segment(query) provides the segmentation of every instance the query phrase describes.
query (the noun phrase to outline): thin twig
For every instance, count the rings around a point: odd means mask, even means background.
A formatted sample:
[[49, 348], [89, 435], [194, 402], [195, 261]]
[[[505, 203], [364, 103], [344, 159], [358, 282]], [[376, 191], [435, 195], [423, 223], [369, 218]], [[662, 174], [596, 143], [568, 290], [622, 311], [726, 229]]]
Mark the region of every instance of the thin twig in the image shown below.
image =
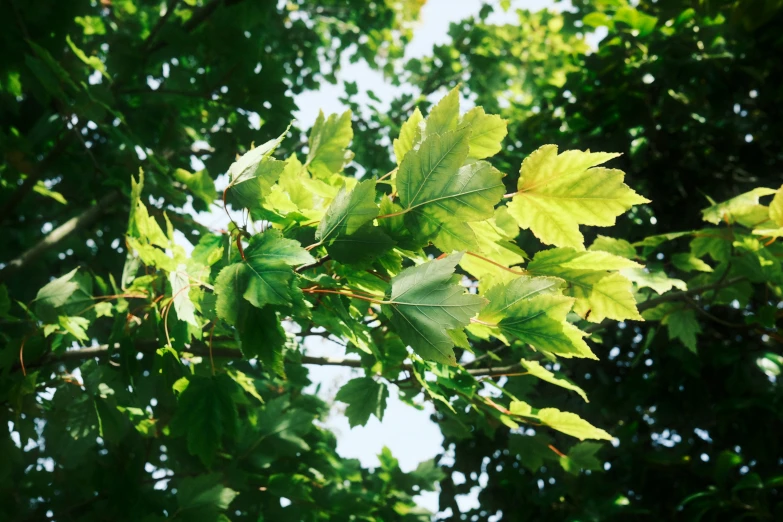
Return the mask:
[[318, 267], [322, 265], [331, 259], [329, 255], [327, 254], [318, 259], [314, 262], [309, 264], [298, 267], [293, 271], [300, 273], [307, 270]]

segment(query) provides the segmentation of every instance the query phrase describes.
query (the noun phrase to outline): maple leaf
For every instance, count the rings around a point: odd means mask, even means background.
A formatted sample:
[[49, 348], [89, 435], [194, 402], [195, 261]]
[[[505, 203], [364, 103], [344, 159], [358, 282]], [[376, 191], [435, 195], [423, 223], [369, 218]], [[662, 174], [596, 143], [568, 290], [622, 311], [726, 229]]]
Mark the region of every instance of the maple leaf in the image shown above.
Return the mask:
[[582, 440], [587, 439], [612, 440], [612, 436], [604, 430], [594, 426], [574, 413], [564, 412], [554, 408], [545, 408], [538, 411], [536, 415], [542, 423], [557, 430]]
[[521, 167], [517, 191], [508, 205], [509, 211], [521, 228], [528, 229], [545, 244], [584, 250], [584, 240], [578, 225], [611, 226], [615, 224], [616, 217], [625, 212], [634, 205], [650, 202], [623, 183], [624, 173], [616, 169], [608, 169], [596, 166], [618, 156], [618, 154], [569, 151], [558, 154], [556, 145], [545, 145], [534, 152], [524, 160]]
[[465, 288], [454, 282], [454, 270], [463, 254], [452, 254], [450, 256], [405, 269], [391, 280], [392, 289], [389, 300], [385, 302], [384, 307], [401, 338], [425, 359], [452, 365], [456, 365], [456, 359], [453, 351], [454, 341], [447, 331], [465, 327], [487, 301], [479, 296], [465, 293]]
[[464, 164], [468, 158], [470, 127], [439, 134], [432, 134], [423, 141], [418, 149], [408, 152], [400, 165], [396, 180], [401, 211], [409, 214], [406, 224], [413, 230], [418, 230], [426, 236], [440, 236], [440, 244], [436, 243], [442, 250], [447, 251], [469, 248], [477, 248], [473, 231], [465, 223], [487, 219], [493, 216], [495, 205], [501, 200], [504, 190], [502, 180], [503, 174], [486, 162], [480, 161]]
[[180, 396], [177, 412], [171, 422], [172, 433], [185, 436], [189, 453], [200, 458], [206, 467], [210, 467], [223, 438], [231, 439], [235, 436], [238, 419], [237, 407], [232, 397], [238, 390], [237, 385], [228, 375], [223, 374], [212, 377], [191, 376], [188, 380], [188, 385]]
[[375, 218], [378, 214], [378, 206], [375, 202], [376, 184], [375, 180], [367, 180], [357, 184], [353, 191], [347, 192], [345, 185], [342, 186], [327, 210], [316, 231], [316, 239], [322, 243], [324, 243], [331, 238], [341, 235], [351, 235], [361, 227]]
[[332, 114], [326, 119], [322, 110], [319, 114], [313, 126], [309, 136], [309, 150], [305, 165], [315, 177], [324, 178], [341, 171], [346, 164], [353, 158], [353, 153], [346, 149], [353, 138], [353, 133], [351, 125], [351, 111], [347, 111], [340, 115]]
[[228, 171], [229, 183], [226, 192], [232, 202], [241, 207], [248, 208], [252, 210], [258, 207], [263, 199], [270, 191], [272, 186], [277, 180], [285, 167], [285, 162], [271, 158], [272, 154], [280, 144], [287, 133], [287, 128], [280, 136], [252, 149], [243, 155], [230, 166]]
[[538, 252], [527, 266], [527, 271], [534, 275], [559, 277], [568, 283], [565, 293], [575, 298], [574, 311], [591, 322], [600, 322], [605, 318], [620, 320], [630, 319], [641, 320], [632, 291], [632, 283], [620, 274], [612, 271], [627, 268], [641, 268], [638, 263], [606, 252], [598, 251], [578, 251], [571, 248], [555, 248]]
[[345, 412], [351, 427], [366, 425], [371, 415], [375, 415], [378, 419], [382, 421], [389, 393], [387, 386], [383, 383], [377, 381], [370, 377], [355, 378], [343, 385], [334, 399], [349, 404]]
[[567, 322], [567, 315], [571, 310], [575, 300], [560, 293], [564, 282], [557, 278], [521, 276], [507, 284], [495, 286], [485, 293], [489, 303], [479, 316], [480, 321], [492, 323], [497, 322], [497, 327], [504, 336], [514, 338], [529, 344], [537, 349], [547, 351], [565, 357], [583, 357], [597, 359], [582, 338], [585, 334], [573, 325]]
[[406, 154], [416, 146], [421, 141], [421, 130], [420, 125], [424, 120], [423, 115], [417, 107], [405, 123], [401, 127], [399, 137], [393, 141], [393, 149], [395, 154], [397, 165], [399, 165]]
[[293, 301], [294, 274], [292, 266], [314, 262], [313, 257], [296, 241], [284, 238], [280, 232], [274, 229], [270, 229], [253, 237], [245, 251], [245, 260], [230, 265], [222, 269], [217, 278], [215, 285], [215, 292], [218, 296], [216, 306], [218, 316], [231, 324], [236, 324], [239, 313], [239, 299], [243, 298], [260, 309], [267, 304], [280, 305], [291, 305]]
[[496, 155], [502, 148], [502, 141], [505, 137], [507, 133], [507, 122], [499, 116], [486, 114], [482, 107], [475, 107], [466, 113], [460, 121], [459, 126], [468, 126], [472, 129], [469, 141], [469, 157], [475, 159], [483, 159]]

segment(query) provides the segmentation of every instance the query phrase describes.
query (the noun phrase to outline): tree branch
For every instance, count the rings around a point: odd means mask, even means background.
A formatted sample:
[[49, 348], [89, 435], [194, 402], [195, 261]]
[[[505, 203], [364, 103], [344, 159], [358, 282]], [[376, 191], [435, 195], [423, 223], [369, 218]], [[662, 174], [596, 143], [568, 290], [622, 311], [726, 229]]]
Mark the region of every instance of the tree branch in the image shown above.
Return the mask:
[[[52, 364], [83, 360], [98, 357], [104, 357], [110, 354], [111, 350], [119, 348], [119, 342], [111, 346], [107, 344], [97, 346], [85, 347], [56, 354], [51, 354], [37, 361], [25, 364], [27, 370]], [[354, 368], [363, 368], [362, 360], [357, 359], [326, 357], [316, 357], [304, 355], [300, 358], [303, 365], [336, 366]], [[503, 367], [465, 370], [475, 377], [487, 377], [503, 375], [519, 369], [519, 365]], [[236, 348], [222, 347], [212, 347], [212, 356], [221, 358], [240, 359], [244, 357], [242, 351]], [[142, 353], [155, 353], [162, 345], [156, 341], [140, 341], [135, 344], [135, 348]], [[210, 353], [209, 347], [205, 344], [195, 343], [182, 351], [208, 357]], [[413, 372], [413, 365], [405, 364], [400, 367], [401, 371]], [[14, 370], [20, 368], [15, 365]]]
[[[212, 0], [197, 11], [183, 24], [182, 28], [186, 33], [190, 33], [207, 20], [220, 5], [229, 6], [240, 2], [244, 0]], [[164, 42], [158, 42], [148, 50], [150, 54], [160, 49], [167, 44]]]
[[95, 205], [89, 208], [79, 215], [72, 218], [56, 229], [51, 232], [38, 243], [26, 251], [18, 257], [10, 261], [0, 272], [0, 282], [16, 272], [51, 248], [55, 246], [71, 234], [90, 225], [106, 210], [117, 200], [119, 193], [112, 192], [103, 198]]
[[[732, 279], [698, 287], [684, 291], [674, 292], [668, 293], [656, 298], [638, 304], [637, 309], [641, 312], [645, 310], [653, 308], [658, 305], [663, 303], [675, 301], [686, 298], [690, 296], [704, 293], [708, 291], [730, 286], [745, 279], [744, 276]], [[606, 319], [600, 323], [593, 324], [583, 329], [584, 332], [591, 333], [605, 328], [614, 321]]]
[[169, 0], [169, 1], [166, 7], [166, 11], [158, 20], [155, 26], [153, 27], [148, 36], [145, 40], [143, 46], [143, 50], [146, 50], [154, 41], [157, 35], [173, 12], [180, 0]]
[[306, 270], [317, 267], [321, 265], [330, 260], [330, 255], [326, 254], [311, 264], [303, 265], [299, 267], [294, 270], [295, 272], [300, 273]]
[[[27, 369], [37, 368], [48, 364], [66, 362], [106, 356], [110, 353], [110, 345], [100, 345], [91, 347], [85, 347], [75, 350], [71, 350], [58, 354], [51, 354], [35, 362], [26, 364]], [[720, 284], [711, 284], [685, 291], [670, 293], [640, 304], [638, 307], [640, 311], [651, 308], [661, 303], [673, 301], [684, 298], [718, 288], [722, 288], [743, 280], [745, 278], [735, 278]], [[338, 366], [354, 368], [360, 368], [364, 366], [360, 360], [356, 359], [325, 357], [314, 357], [305, 355], [300, 359], [303, 365]], [[508, 366], [472, 369], [465, 368], [466, 372], [476, 378], [502, 376], [517, 372], [523, 367], [519, 364], [513, 364]], [[213, 357], [240, 359], [244, 357], [240, 349], [224, 347], [213, 347], [211, 351]], [[138, 351], [144, 353], [153, 353], [162, 345], [156, 341], [138, 341], [135, 346]], [[195, 342], [184, 351], [201, 356], [210, 356], [210, 350], [207, 345]], [[605, 321], [584, 330], [588, 332], [599, 330], [607, 325], [612, 321]], [[409, 372], [413, 371], [413, 365], [405, 364], [399, 369]], [[114, 349], [120, 346], [116, 343]]]

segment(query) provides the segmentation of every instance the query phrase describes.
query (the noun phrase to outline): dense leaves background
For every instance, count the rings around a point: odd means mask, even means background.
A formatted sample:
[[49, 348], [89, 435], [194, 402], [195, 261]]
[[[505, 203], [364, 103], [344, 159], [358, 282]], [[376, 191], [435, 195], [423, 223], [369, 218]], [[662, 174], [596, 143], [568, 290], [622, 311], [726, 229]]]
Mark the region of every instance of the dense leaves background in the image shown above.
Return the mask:
[[[463, 96], [508, 120], [508, 136], [491, 164], [505, 174], [506, 192], [515, 191], [520, 163], [541, 145], [624, 153], [610, 165], [627, 172], [626, 182], [653, 202], [633, 210], [612, 229], [583, 229], [589, 246], [599, 233], [636, 242], [651, 234], [703, 228], [698, 210], [759, 186], [781, 185], [782, 17], [780, 2], [580, 2], [566, 14], [519, 12], [517, 25], [486, 25], [487, 6], [478, 18], [452, 25], [450, 43], [435, 48], [433, 57], [398, 65], [420, 2], [253, 2], [232, 0], [147, 2], [116, 1], [8, 3], [2, 26], [0, 141], [4, 158], [0, 191], [2, 269], [0, 395], [4, 425], [10, 420], [22, 449], [9, 434], [2, 439], [0, 514], [9, 519], [155, 520], [165, 515], [183, 519], [360, 520], [428, 519], [413, 504], [411, 496], [439, 481], [444, 518], [486, 520], [502, 511], [502, 520], [600, 520], [645, 515], [653, 519], [759, 520], [780, 518], [781, 413], [779, 311], [780, 262], [758, 275], [740, 246], [724, 257], [722, 248], [699, 238], [640, 244], [631, 252], [654, 270], [685, 275], [672, 253], [696, 253], [715, 267], [714, 280], [749, 277], [755, 286], [699, 302], [697, 351], [655, 320], [608, 326], [590, 346], [601, 361], [569, 360], [557, 374], [579, 384], [592, 402], [528, 376], [493, 378], [516, 396], [579, 414], [617, 437], [613, 444], [578, 443], [544, 430], [508, 432], [497, 412], [456, 417], [440, 406], [436, 417], [446, 437], [440, 471], [429, 462], [406, 476], [389, 453], [373, 473], [335, 455], [334, 435], [312, 423], [328, 406], [301, 391], [309, 382], [295, 350], [262, 361], [275, 371], [239, 359], [226, 364], [226, 373], [190, 372], [207, 366], [206, 337], [190, 346], [192, 363], [182, 365], [183, 325], [164, 349], [160, 314], [143, 344], [121, 332], [137, 312], [122, 296], [111, 312], [96, 305], [87, 337], [79, 321], [61, 324], [56, 339], [32, 333], [17, 302], [32, 305], [32, 313], [47, 317], [38, 289], [80, 265], [66, 308], [82, 312], [79, 295], [129, 294], [146, 287], [172, 297], [178, 267], [162, 289], [146, 280], [126, 287], [126, 238], [149, 238], [126, 224], [135, 201], [127, 179], [145, 167], [144, 203], [160, 224], [166, 219], [195, 244], [209, 233], [180, 208], [206, 209], [218, 196], [212, 183], [249, 144], [275, 139], [291, 120], [293, 96], [333, 78], [340, 57], [346, 53], [420, 87], [425, 95], [459, 86]], [[366, 178], [380, 178], [396, 166], [390, 143], [420, 100], [404, 95], [388, 108], [355, 105], [350, 85], [346, 100], [356, 110], [352, 148]], [[383, 416], [387, 387], [366, 376], [353, 381], [339, 392], [352, 424]], [[351, 345], [377, 344], [385, 353], [362, 357], [368, 366], [392, 381], [401, 342], [363, 337], [360, 324], [334, 324]], [[236, 313], [243, 330], [275, 346], [286, 339], [275, 318], [246, 304]], [[112, 345], [112, 359], [46, 361], [44, 355], [95, 339]], [[339, 226], [324, 221], [296, 238], [305, 245], [318, 240], [335, 260], [340, 256]], [[276, 157], [298, 152], [301, 160], [329, 172], [333, 154], [319, 166], [313, 140], [284, 139]], [[481, 359], [471, 368], [487, 372], [519, 362], [520, 346]], [[480, 507], [461, 514], [454, 497], [478, 486]], [[462, 376], [443, 372], [434, 390], [468, 390]], [[524, 230], [516, 242], [532, 257], [543, 246]], [[606, 33], [592, 53], [583, 32], [605, 27]], [[407, 220], [383, 228], [400, 243], [400, 229], [421, 229]], [[478, 357], [499, 346], [470, 336]], [[172, 316], [185, 326], [186, 305], [174, 299]], [[77, 233], [49, 236], [72, 219]], [[206, 171], [190, 173], [193, 155], [205, 163]], [[781, 253], [773, 242], [763, 249], [773, 260]], [[569, 454], [562, 458], [546, 446], [551, 443]], [[192, 255], [208, 259], [210, 244]], [[472, 401], [458, 398], [453, 404], [464, 410]], [[24, 378], [20, 366], [20, 350], [28, 362]], [[255, 217], [283, 220], [260, 209]], [[79, 366], [83, 388], [71, 373]], [[324, 301], [339, 309], [347, 300]], [[293, 501], [283, 509], [277, 497]], [[163, 479], [168, 490], [152, 488]]]

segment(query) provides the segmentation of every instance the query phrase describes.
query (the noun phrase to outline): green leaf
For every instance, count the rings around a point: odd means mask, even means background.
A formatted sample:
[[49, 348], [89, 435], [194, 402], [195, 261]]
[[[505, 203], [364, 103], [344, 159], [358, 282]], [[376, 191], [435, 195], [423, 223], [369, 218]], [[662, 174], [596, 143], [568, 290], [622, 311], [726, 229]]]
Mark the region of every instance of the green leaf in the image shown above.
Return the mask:
[[578, 225], [613, 226], [617, 217], [635, 205], [648, 202], [623, 183], [624, 173], [620, 170], [595, 167], [619, 155], [606, 153], [594, 153], [578, 151], [566, 151], [558, 155], [556, 145], [545, 145], [534, 152], [524, 160], [521, 167], [517, 191], [508, 205], [509, 211], [522, 229], [530, 229], [543, 243], [547, 244], [584, 250], [584, 240]]
[[421, 139], [421, 129], [420, 124], [424, 119], [422, 114], [417, 107], [406, 122], [401, 127], [399, 138], [393, 140], [393, 149], [395, 154], [397, 165], [399, 165], [405, 156]]
[[771, 220], [775, 222], [779, 227], [783, 227], [783, 185], [776, 192], [769, 206], [769, 216]]
[[585, 441], [577, 444], [570, 448], [566, 457], [560, 457], [560, 463], [565, 471], [574, 475], [578, 475], [581, 470], [599, 471], [602, 469], [600, 460], [594, 456], [604, 446], [600, 443]]
[[[496, 217], [485, 221], [470, 223], [469, 226], [475, 235], [478, 247], [477, 252], [481, 257], [474, 255], [465, 255], [459, 265], [478, 279], [481, 292], [498, 284], [509, 282], [519, 276], [517, 272], [506, 270], [500, 267], [510, 267], [523, 263], [526, 254], [515, 243], [512, 236], [507, 235], [498, 223], [498, 216], [502, 222], [505, 207], [499, 207], [496, 211]], [[518, 227], [514, 224], [514, 231], [518, 233]]]
[[268, 401], [258, 417], [259, 434], [262, 440], [267, 438], [278, 439], [294, 449], [294, 454], [298, 451], [307, 451], [311, 448], [302, 437], [314, 428], [313, 423], [315, 416], [304, 409], [291, 407], [288, 398], [284, 396], [280, 396]]
[[79, 268], [76, 268], [68, 273], [48, 283], [39, 290], [33, 302], [40, 306], [55, 308], [62, 307], [80, 286], [72, 280]]
[[555, 461], [558, 457], [550, 447], [552, 441], [547, 435], [540, 433], [533, 436], [529, 436], [517, 434], [513, 434], [509, 436], [508, 447], [509, 451], [516, 454], [519, 458], [522, 465], [533, 473], [538, 472], [547, 461]]
[[469, 142], [469, 157], [475, 159], [483, 159], [496, 155], [502, 148], [502, 142], [507, 133], [507, 121], [497, 115], [487, 115], [482, 107], [475, 107], [464, 115], [460, 122], [459, 126], [469, 126], [471, 130]]
[[479, 296], [465, 293], [465, 288], [454, 282], [454, 270], [462, 255], [454, 254], [443, 259], [431, 261], [404, 270], [391, 280], [392, 289], [390, 298], [383, 306], [401, 338], [425, 359], [451, 365], [457, 364], [453, 350], [454, 342], [446, 330], [457, 329], [466, 326], [485, 304], [486, 300]]
[[612, 440], [612, 436], [602, 429], [595, 427], [574, 413], [564, 412], [554, 408], [546, 408], [538, 411], [537, 416], [542, 423], [556, 430], [577, 438], [581, 440], [587, 439]]
[[263, 233], [254, 235], [245, 251], [245, 261], [238, 262], [223, 268], [216, 279], [215, 292], [218, 296], [216, 305], [218, 316], [231, 324], [236, 324], [240, 307], [239, 299], [244, 298], [259, 309], [268, 304], [279, 305], [291, 305], [293, 301], [295, 275], [291, 266], [315, 262], [312, 256], [296, 241], [283, 238], [280, 232], [274, 229], [269, 229]]
[[651, 33], [655, 28], [658, 18], [644, 13], [630, 6], [622, 6], [615, 12], [614, 19], [615, 22], [624, 22], [637, 31], [639, 36], [643, 37]]
[[180, 511], [197, 510], [208, 513], [215, 518], [218, 512], [226, 510], [238, 493], [231, 489], [224, 486], [222, 482], [223, 476], [216, 474], [201, 475], [194, 477], [185, 476], [177, 484], [177, 499]]
[[559, 277], [568, 283], [566, 294], [577, 298], [573, 311], [592, 322], [600, 322], [607, 318], [618, 320], [634, 319], [641, 320], [632, 291], [632, 282], [618, 273], [607, 271], [641, 266], [632, 261], [604, 252], [595, 251], [579, 252], [569, 248], [557, 248], [538, 252], [526, 268], [532, 275]]
[[636, 284], [640, 288], [651, 288], [660, 295], [674, 288], [681, 290], [687, 290], [687, 285], [684, 281], [674, 278], [670, 278], [663, 270], [651, 271], [645, 268], [628, 268], [620, 271], [621, 275]]
[[265, 403], [262, 397], [259, 393], [255, 383], [254, 379], [243, 372], [233, 368], [230, 368], [227, 373], [245, 392], [257, 399], [261, 404]]
[[575, 392], [581, 396], [586, 402], [589, 402], [588, 398], [585, 392], [578, 386], [565, 379], [556, 377], [555, 374], [545, 368], [537, 361], [529, 361], [522, 359], [520, 363], [527, 371], [531, 375], [550, 383]]
[[154, 217], [150, 216], [145, 205], [142, 203], [141, 199], [144, 182], [144, 174], [140, 168], [138, 183], [132, 176], [131, 179], [132, 188], [131, 193], [131, 207], [128, 231], [128, 235], [141, 241], [139, 245], [140, 249], [148, 245], [154, 245], [164, 249], [169, 248], [169, 241], [157, 222]]
[[697, 337], [702, 331], [693, 309], [687, 308], [681, 308], [670, 311], [662, 322], [667, 328], [669, 339], [678, 339], [691, 351], [696, 353], [697, 347]]
[[370, 377], [354, 378], [342, 387], [336, 395], [336, 400], [349, 404], [345, 412], [351, 427], [358, 426], [364, 426], [369, 420], [371, 414], [382, 420], [388, 396], [388, 388], [383, 382], [379, 382]]
[[195, 311], [195, 307], [189, 296], [189, 292], [191, 285], [187, 272], [187, 267], [183, 264], [179, 264], [177, 270], [169, 273], [169, 279], [172, 289], [173, 304], [179, 319], [193, 325], [197, 328], [201, 326], [194, 315]]
[[481, 311], [479, 319], [485, 322], [496, 323], [508, 316], [509, 310], [519, 303], [529, 300], [541, 295], [553, 295], [560, 294], [564, 283], [560, 278], [540, 277], [519, 276], [505, 284], [495, 286], [485, 293], [485, 297], [490, 301]]
[[719, 224], [722, 222], [734, 223], [744, 215], [754, 210], [759, 204], [759, 197], [777, 193], [774, 189], [759, 187], [721, 203], [710, 206], [702, 211], [702, 216], [705, 221], [715, 224]]
[[305, 165], [314, 176], [322, 178], [328, 177], [332, 174], [341, 172], [346, 164], [350, 162], [354, 154], [347, 149], [353, 137], [353, 133], [351, 125], [351, 111], [346, 111], [341, 115], [331, 114], [326, 120], [321, 110], [309, 135], [309, 151]]
[[349, 193], [344, 184], [329, 207], [316, 232], [316, 240], [325, 243], [331, 238], [342, 235], [351, 235], [361, 227], [377, 217], [379, 209], [375, 201], [375, 180], [367, 180], [360, 183]]
[[276, 313], [271, 307], [257, 308], [242, 301], [239, 307], [237, 326], [241, 343], [241, 349], [244, 356], [249, 359], [258, 358], [265, 368], [281, 377], [285, 377], [283, 350], [286, 340], [286, 334]]
[[260, 205], [265, 196], [269, 194], [272, 186], [278, 179], [286, 164], [271, 157], [288, 132], [287, 128], [280, 136], [248, 151], [233, 163], [228, 169], [229, 184], [225, 191], [231, 201], [241, 207], [255, 209]]
[[222, 374], [212, 377], [191, 376], [187, 387], [180, 395], [176, 412], [171, 422], [172, 434], [185, 437], [189, 453], [199, 458], [205, 466], [210, 468], [223, 438], [234, 439], [238, 420], [238, 413], [236, 405], [232, 397], [238, 390], [236, 383], [227, 375]]
[[88, 341], [89, 337], [85, 330], [90, 326], [90, 321], [83, 317], [79, 317], [65, 316], [61, 315], [58, 319], [59, 325], [68, 333], [72, 335], [77, 339], [84, 342]]
[[690, 253], [680, 253], [672, 255], [672, 264], [681, 271], [688, 272], [698, 271], [703, 272], [712, 272], [713, 268], [702, 260]]
[[69, 46], [74, 54], [85, 64], [100, 72], [106, 79], [111, 80], [111, 76], [107, 73], [105, 65], [97, 56], [92, 56], [88, 57], [85, 53], [74, 44], [69, 35], [66, 35], [66, 42]]
[[445, 474], [434, 459], [429, 459], [418, 464], [416, 469], [407, 474], [407, 478], [413, 482], [418, 486], [420, 490], [427, 491], [436, 491], [439, 483], [445, 478]]
[[327, 247], [328, 254], [337, 262], [348, 264], [359, 264], [366, 263], [375, 259], [392, 249], [396, 243], [385, 233], [382, 228], [374, 226], [368, 223], [360, 228], [350, 235], [334, 237]]
[[214, 234], [206, 234], [201, 237], [198, 243], [194, 248], [190, 258], [202, 265], [211, 266], [217, 263], [223, 257], [224, 247], [229, 240], [226, 236], [222, 236]]
[[66, 206], [67, 202], [61, 193], [49, 189], [44, 182], [39, 180], [33, 188], [33, 191], [43, 196], [48, 197]]
[[462, 166], [468, 156], [470, 129], [461, 129], [440, 135], [432, 135], [425, 139], [420, 148], [407, 154], [401, 164], [397, 176], [397, 185], [401, 207], [407, 211], [419, 208], [441, 220], [452, 219], [463, 222], [487, 219], [493, 216], [495, 204], [500, 201], [505, 189], [501, 181], [502, 174], [486, 162], [480, 161]]
[[[479, 316], [479, 320], [490, 324], [497, 323], [500, 333], [507, 338], [516, 339], [529, 344], [539, 350], [543, 350], [566, 357], [581, 357], [597, 359], [582, 338], [584, 334], [568, 322], [566, 318], [574, 303], [574, 299], [560, 294], [564, 281], [554, 278], [521, 276], [508, 283], [496, 286], [484, 293], [489, 302]], [[484, 327], [480, 323], [471, 328]]]
[[728, 261], [731, 255], [732, 232], [727, 229], [720, 229], [708, 228], [698, 232], [696, 237], [691, 241], [690, 248], [694, 257], [701, 258], [708, 254], [714, 260], [718, 262]]
[[174, 178], [185, 185], [193, 194], [207, 205], [211, 205], [217, 198], [214, 182], [206, 170], [201, 170], [195, 173], [190, 173], [189, 171], [180, 168], [175, 170], [174, 174]]
[[443, 134], [456, 130], [459, 117], [459, 86], [454, 88], [433, 107], [426, 120], [425, 133], [425, 137], [429, 137], [435, 134]]
[[628, 241], [621, 239], [617, 239], [601, 235], [598, 235], [594, 242], [591, 245], [588, 250], [593, 251], [602, 251], [610, 253], [614, 255], [630, 259], [636, 258], [636, 249]]

